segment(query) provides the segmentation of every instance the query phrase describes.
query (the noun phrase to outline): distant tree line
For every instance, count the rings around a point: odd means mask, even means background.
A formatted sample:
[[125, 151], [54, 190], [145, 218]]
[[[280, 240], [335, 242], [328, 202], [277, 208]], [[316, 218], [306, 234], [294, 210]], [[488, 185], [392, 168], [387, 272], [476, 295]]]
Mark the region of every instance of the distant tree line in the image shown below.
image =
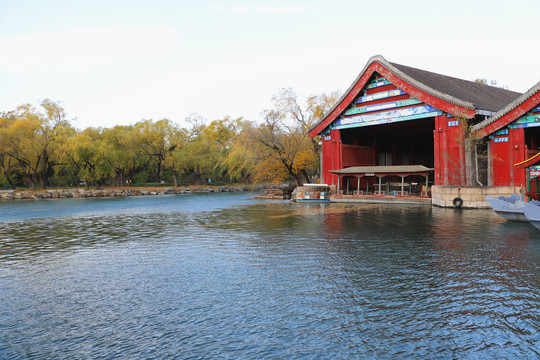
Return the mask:
[[37, 108], [29, 104], [22, 105], [13, 110], [0, 113], [0, 187], [23, 187], [40, 188], [66, 186], [104, 186], [149, 185], [165, 183], [177, 186], [182, 185], [212, 183], [239, 183], [293, 181], [299, 184], [308, 181], [318, 172], [320, 148], [316, 140], [308, 137], [307, 132], [335, 102], [339, 96], [337, 92], [313, 96], [301, 105], [294, 91], [290, 88], [281, 90], [274, 96], [272, 109], [263, 111], [261, 122], [226, 117], [208, 122], [195, 113], [186, 119], [187, 128], [167, 119], [155, 120], [147, 119], [128, 126], [115, 126], [111, 128], [91, 127], [81, 130], [74, 128], [64, 109], [58, 104], [46, 98]]

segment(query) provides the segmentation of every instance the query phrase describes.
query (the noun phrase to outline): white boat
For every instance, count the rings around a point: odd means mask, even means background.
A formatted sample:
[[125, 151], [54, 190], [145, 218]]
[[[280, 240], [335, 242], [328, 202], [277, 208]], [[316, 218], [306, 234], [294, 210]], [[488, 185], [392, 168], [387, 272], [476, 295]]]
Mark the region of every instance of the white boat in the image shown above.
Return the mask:
[[496, 198], [491, 196], [486, 196], [485, 200], [489, 202], [495, 212], [499, 215], [507, 220], [512, 221], [522, 221], [526, 222], [528, 220], [524, 213], [525, 203], [524, 198], [518, 194], [514, 194], [509, 197], [505, 197], [501, 196]]
[[296, 197], [296, 201], [301, 202], [330, 202], [330, 186], [327, 184], [319, 184], [303, 183], [303, 191], [298, 192]]
[[536, 201], [527, 202], [519, 201], [517, 202], [522, 203], [523, 203], [523, 208], [524, 214], [529, 222], [537, 228], [540, 229], [540, 202]]

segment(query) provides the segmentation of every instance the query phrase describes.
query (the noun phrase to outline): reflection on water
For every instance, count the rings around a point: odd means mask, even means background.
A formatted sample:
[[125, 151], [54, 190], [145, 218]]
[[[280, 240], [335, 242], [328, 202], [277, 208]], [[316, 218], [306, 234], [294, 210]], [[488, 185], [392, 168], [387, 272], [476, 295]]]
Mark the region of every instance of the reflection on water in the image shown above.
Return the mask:
[[[532, 225], [507, 223], [489, 211], [466, 211], [402, 205], [298, 204], [286, 202], [256, 202], [247, 194], [215, 194], [83, 201], [61, 200], [54, 202], [0, 202], [0, 259], [0, 359], [97, 358], [404, 358], [540, 358], [540, 233]], [[43, 205], [43, 211], [31, 211]]]

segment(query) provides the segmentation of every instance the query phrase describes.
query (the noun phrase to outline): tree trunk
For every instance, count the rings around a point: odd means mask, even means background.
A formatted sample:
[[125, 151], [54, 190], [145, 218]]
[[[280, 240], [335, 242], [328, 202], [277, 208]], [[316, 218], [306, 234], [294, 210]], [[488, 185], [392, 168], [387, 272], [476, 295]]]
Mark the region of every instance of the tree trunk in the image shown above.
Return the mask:
[[42, 175], [39, 176], [39, 181], [42, 188], [45, 189], [46, 187], [46, 178]]
[[160, 157], [158, 157], [157, 164], [157, 170], [156, 168], [157, 176], [157, 180], [159, 184], [161, 181], [161, 168], [162, 162]]
[[302, 168], [301, 173], [305, 178], [308, 183], [312, 182], [311, 181], [308, 174], [307, 173], [305, 169], [303, 169]]
[[36, 188], [36, 181], [34, 175], [30, 175], [32, 176], [29, 176], [29, 180], [33, 191], [34, 190], [35, 192]]
[[294, 172], [293, 166], [292, 162], [291, 164], [289, 164], [284, 160], [282, 159], [281, 161], [285, 166], [289, 174], [290, 175], [294, 177], [298, 186], [302, 186], [303, 184], [301, 177], [302, 176]]
[[178, 182], [176, 172], [172, 167], [171, 170], [172, 175], [173, 179], [174, 185], [176, 187], [178, 187]]
[[14, 184], [7, 170], [4, 170], [3, 172], [5, 177], [7, 181], [9, 186], [14, 186]]

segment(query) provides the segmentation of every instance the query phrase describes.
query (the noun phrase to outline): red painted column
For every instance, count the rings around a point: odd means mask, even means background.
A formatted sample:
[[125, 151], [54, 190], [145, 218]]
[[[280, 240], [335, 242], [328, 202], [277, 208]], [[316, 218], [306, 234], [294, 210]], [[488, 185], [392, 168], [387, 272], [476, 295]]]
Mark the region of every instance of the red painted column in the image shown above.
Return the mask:
[[524, 151], [525, 147], [525, 133], [524, 128], [520, 128], [516, 129], [509, 129], [509, 160], [508, 164], [510, 176], [510, 185], [521, 186], [525, 186], [525, 172], [521, 169], [516, 169], [514, 165], [515, 164], [526, 160]]
[[515, 163], [516, 151], [517, 149], [514, 147], [519, 146], [514, 142], [515, 134], [515, 133], [512, 128], [509, 132], [509, 138], [507, 150], [508, 160], [507, 164], [508, 168], [509, 176], [509, 184], [507, 185], [515, 185], [515, 172], [513, 168], [513, 164]]
[[[511, 153], [509, 136], [504, 135], [502, 136], [497, 136], [493, 139], [490, 140], [491, 148], [491, 153], [493, 173], [493, 186], [506, 186], [511, 184], [512, 169], [510, 169], [511, 158], [510, 151]], [[504, 141], [506, 137], [508, 140]]]
[[449, 170], [448, 127], [446, 115], [443, 115], [435, 117], [435, 130], [437, 133], [437, 137], [434, 146], [437, 150], [437, 156], [435, 160], [435, 170], [436, 178], [438, 178], [438, 183], [436, 182], [437, 185], [449, 185], [449, 178], [451, 174]]
[[464, 127], [463, 129], [464, 124], [462, 122], [459, 127], [459, 136], [460, 142], [459, 140], [460, 147], [459, 152], [460, 150], [460, 173], [461, 177], [460, 182], [461, 185], [467, 185], [467, 176], [466, 155], [465, 142]]
[[490, 138], [488, 141], [488, 186], [493, 186], [494, 184], [494, 163], [495, 165], [494, 159], [494, 155], [493, 150], [492, 141]]
[[439, 130], [439, 120], [438, 122], [439, 117], [436, 117], [434, 121], [435, 121], [435, 130], [433, 131], [434, 137], [434, 185], [441, 185], [441, 154], [440, 150], [441, 134], [441, 130]]
[[455, 185], [467, 185], [466, 176], [465, 145], [465, 140], [463, 128], [464, 124], [463, 123], [464, 120], [459, 120], [459, 125], [453, 127], [453, 132], [452, 132], [455, 150], [455, 154], [456, 158], [455, 160], [456, 164], [456, 168]]
[[331, 170], [336, 170], [341, 169], [342, 165], [341, 160], [341, 147], [340, 130], [332, 130], [330, 134], [325, 135], [322, 137], [323, 145], [323, 178], [325, 182], [330, 185], [337, 185], [338, 177], [337, 175], [329, 172]]
[[[447, 134], [447, 151], [448, 165], [447, 169], [448, 175], [448, 185], [462, 185], [466, 183], [465, 162], [465, 143], [462, 120], [455, 118], [446, 118]], [[450, 122], [451, 126], [447, 126]]]

